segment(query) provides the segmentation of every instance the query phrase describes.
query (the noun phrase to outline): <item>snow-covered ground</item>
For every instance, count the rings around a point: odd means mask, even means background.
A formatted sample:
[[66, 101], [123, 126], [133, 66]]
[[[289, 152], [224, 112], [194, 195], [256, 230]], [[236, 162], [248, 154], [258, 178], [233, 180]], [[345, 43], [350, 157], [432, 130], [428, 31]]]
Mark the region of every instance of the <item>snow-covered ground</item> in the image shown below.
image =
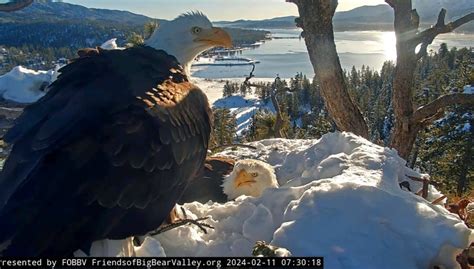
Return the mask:
[[224, 98], [218, 100], [213, 103], [213, 107], [218, 108], [228, 108], [232, 114], [236, 116], [237, 129], [236, 133], [239, 137], [242, 133], [250, 128], [252, 118], [259, 109], [274, 113], [275, 110], [271, 102], [265, 103], [255, 98], [245, 98], [241, 96], [237, 95], [238, 96], [231, 96]]
[[[271, 112], [276, 111], [270, 101], [266, 103], [261, 101], [252, 93], [247, 94], [245, 97], [238, 95], [223, 98], [223, 89], [226, 82], [228, 81], [232, 83], [243, 83], [245, 79], [234, 78], [212, 79], [208, 79], [193, 77], [192, 82], [199, 86], [206, 94], [211, 105], [216, 108], [227, 108], [236, 116], [237, 129], [236, 134], [239, 136], [250, 127], [251, 119], [259, 109]], [[273, 82], [275, 78], [259, 78], [252, 80], [253, 83], [260, 82]]]
[[465, 85], [463, 89], [463, 93], [470, 94], [474, 94], [474, 86], [470, 85]]
[[[7, 73], [1, 76], [0, 77], [0, 94], [6, 99], [21, 103], [30, 103], [35, 101], [45, 94], [40, 90], [42, 83], [50, 83], [55, 80], [58, 74], [57, 69], [45, 71], [36, 71], [21, 66], [17, 66]], [[207, 95], [211, 105], [217, 100], [223, 98], [223, 88], [226, 82], [227, 81], [241, 83], [246, 79], [242, 78], [243, 79], [236, 78], [208, 79], [196, 77], [192, 77], [191, 81], [200, 87]], [[116, 46], [115, 41], [114, 40], [110, 40], [102, 45], [108, 48]], [[273, 82], [273, 78], [264, 79], [258, 78], [257, 82]], [[249, 95], [250, 99], [255, 96]]]
[[[421, 188], [420, 183], [409, 180], [405, 175], [422, 176], [405, 166], [405, 161], [399, 157], [395, 151], [378, 146], [362, 138], [349, 133], [330, 133], [317, 140], [298, 140], [270, 139], [251, 143], [257, 150], [242, 148], [223, 152], [218, 155], [240, 159], [251, 158], [265, 161], [274, 166], [281, 187], [277, 189], [268, 189], [258, 198], [244, 196], [223, 204], [210, 202], [203, 204], [196, 202], [183, 205], [189, 218], [210, 217], [207, 223], [216, 228], [205, 234], [196, 226], [184, 226], [153, 237], [146, 237], [141, 247], [135, 247], [135, 255], [143, 256], [249, 256], [256, 241], [262, 240], [287, 249], [295, 256], [325, 256], [325, 267], [333, 269], [388, 268], [414, 269], [440, 265], [446, 268], [459, 268], [454, 258], [461, 248], [466, 248], [474, 239], [474, 232], [466, 227], [459, 217], [449, 212], [441, 205], [433, 205], [428, 201], [399, 187], [399, 181], [409, 181], [414, 193]], [[94, 242], [92, 255], [120, 255], [125, 241], [109, 241]], [[428, 200], [432, 201], [442, 195], [431, 186]]]
[[43, 96], [44, 92], [40, 90], [42, 86], [47, 85], [55, 78], [55, 70], [45, 71], [36, 71], [25, 68], [21, 66], [17, 66], [7, 73], [1, 76], [0, 77], [0, 95], [5, 99], [20, 103], [32, 103]]
[[[208, 79], [192, 77], [191, 81], [200, 87], [207, 95], [211, 106], [220, 108], [224, 107], [228, 108], [236, 115], [238, 127], [237, 135], [239, 135], [250, 126], [251, 118], [259, 109], [265, 109], [269, 111], [275, 111], [271, 103], [265, 104], [256, 99], [254, 95], [250, 94], [245, 98], [238, 96], [223, 98], [223, 89], [226, 81], [238, 83], [242, 83], [244, 79], [233, 78], [229, 79]], [[35, 71], [19, 66], [12, 69], [11, 71], [0, 77], [0, 95], [5, 99], [20, 103], [34, 103], [46, 93], [41, 89], [55, 80], [58, 74], [57, 70], [41, 71]], [[115, 40], [110, 40], [102, 45], [106, 47], [115, 46]], [[258, 79], [258, 82], [270, 82], [274, 80], [272, 77], [267, 79]]]

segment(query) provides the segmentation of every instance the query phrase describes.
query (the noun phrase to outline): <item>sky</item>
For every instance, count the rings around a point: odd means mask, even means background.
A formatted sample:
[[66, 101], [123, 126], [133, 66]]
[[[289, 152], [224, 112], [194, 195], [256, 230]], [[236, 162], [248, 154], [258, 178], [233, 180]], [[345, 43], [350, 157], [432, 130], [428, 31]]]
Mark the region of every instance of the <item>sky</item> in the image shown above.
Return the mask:
[[[89, 7], [126, 10], [156, 18], [171, 19], [182, 13], [192, 10], [198, 10], [204, 12], [212, 21], [225, 20], [252, 19], [263, 19], [284, 16], [297, 15], [296, 4], [288, 3], [284, 0], [171, 0], [75, 0], [64, 0], [64, 2], [77, 4]], [[342, 11], [349, 10], [362, 5], [372, 5], [383, 4], [384, 0], [339, 0], [338, 11]]]

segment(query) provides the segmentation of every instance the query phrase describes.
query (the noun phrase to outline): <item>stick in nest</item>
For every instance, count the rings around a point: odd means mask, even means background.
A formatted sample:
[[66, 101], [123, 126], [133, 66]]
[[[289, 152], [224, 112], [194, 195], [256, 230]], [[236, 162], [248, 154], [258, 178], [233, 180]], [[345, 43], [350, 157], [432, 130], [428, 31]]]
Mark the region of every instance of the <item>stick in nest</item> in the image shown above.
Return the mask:
[[202, 222], [204, 221], [208, 219], [209, 219], [209, 217], [205, 217], [196, 219], [188, 219], [187, 216], [185, 209], [182, 207], [180, 207], [184, 217], [184, 219], [180, 219], [175, 222], [168, 225], [162, 226], [160, 227], [156, 230], [149, 233], [150, 236], [154, 236], [179, 227], [184, 226], [188, 224], [193, 224], [200, 228], [206, 235], [208, 233], [207, 232], [206, 228], [210, 229], [214, 229], [214, 227], [208, 224]]

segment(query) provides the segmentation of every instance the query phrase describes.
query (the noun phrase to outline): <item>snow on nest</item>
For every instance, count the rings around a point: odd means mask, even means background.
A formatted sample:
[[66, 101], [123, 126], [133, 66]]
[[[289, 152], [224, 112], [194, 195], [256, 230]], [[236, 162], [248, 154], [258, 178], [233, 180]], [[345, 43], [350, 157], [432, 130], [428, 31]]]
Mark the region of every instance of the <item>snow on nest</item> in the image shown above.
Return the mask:
[[117, 40], [117, 38], [113, 38], [109, 40], [108, 40], [105, 42], [100, 46], [102, 49], [113, 50], [117, 49], [122, 50], [126, 48], [122, 47], [119, 47], [116, 42]]
[[[419, 183], [408, 180], [405, 175], [422, 176], [404, 165], [405, 161], [399, 157], [395, 151], [375, 145], [360, 137], [347, 133], [330, 133], [317, 140], [297, 140], [271, 139], [251, 143], [257, 150], [242, 148], [224, 151], [218, 155], [239, 158], [249, 158], [260, 159], [274, 165], [281, 187], [277, 189], [267, 189], [260, 198], [242, 197], [224, 204], [210, 202], [203, 204], [196, 202], [183, 205], [189, 218], [210, 217], [207, 223], [216, 228], [205, 234], [196, 226], [184, 226], [153, 237], [147, 237], [141, 247], [135, 249], [137, 256], [249, 256], [256, 241], [262, 240], [287, 249], [295, 256], [324, 256], [326, 268], [388, 268], [427, 268], [434, 264], [456, 269], [455, 252], [468, 246], [474, 238], [474, 233], [455, 215], [448, 212], [444, 207], [433, 205], [417, 195], [400, 189], [399, 181], [409, 181], [413, 191], [417, 192], [421, 187]], [[93, 255], [121, 255], [119, 246], [115, 252], [99, 252], [108, 244], [122, 245], [116, 241], [102, 241], [94, 243]], [[431, 187], [429, 200], [433, 200], [442, 195]]]
[[56, 77], [55, 70], [43, 71], [36, 71], [25, 68], [21, 66], [17, 66], [4, 75], [0, 76], [0, 95], [5, 99], [20, 103], [32, 103], [36, 101], [44, 95], [44, 91], [40, 90], [43, 87], [50, 84]]

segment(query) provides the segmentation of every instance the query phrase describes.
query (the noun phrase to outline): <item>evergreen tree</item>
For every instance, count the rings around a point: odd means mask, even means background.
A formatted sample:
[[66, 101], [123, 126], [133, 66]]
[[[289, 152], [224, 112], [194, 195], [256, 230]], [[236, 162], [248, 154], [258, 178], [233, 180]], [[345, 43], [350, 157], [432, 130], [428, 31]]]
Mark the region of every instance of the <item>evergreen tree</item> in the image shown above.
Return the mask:
[[235, 115], [232, 114], [229, 109], [225, 108], [214, 108], [213, 111], [214, 118], [213, 123], [213, 131], [211, 137], [210, 148], [212, 148], [221, 145], [232, 144], [234, 141], [237, 127]]

